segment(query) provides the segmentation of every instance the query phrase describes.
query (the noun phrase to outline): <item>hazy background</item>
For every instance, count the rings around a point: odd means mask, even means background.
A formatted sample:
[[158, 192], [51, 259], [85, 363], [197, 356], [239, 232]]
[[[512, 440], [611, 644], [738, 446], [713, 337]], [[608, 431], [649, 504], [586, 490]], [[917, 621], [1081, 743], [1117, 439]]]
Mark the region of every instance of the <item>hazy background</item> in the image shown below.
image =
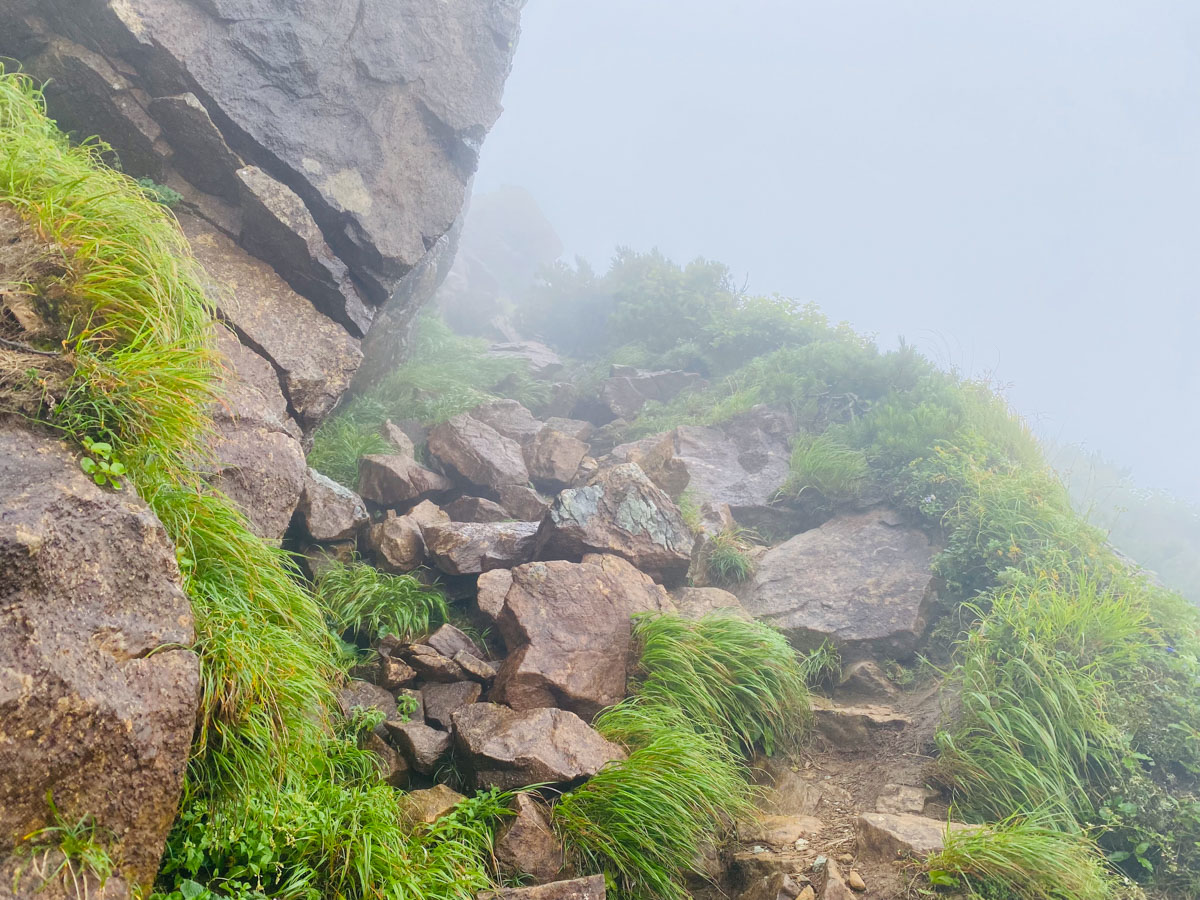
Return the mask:
[[751, 291], [808, 299], [890, 346], [901, 334], [939, 362], [1009, 384], [1009, 399], [1054, 442], [1080, 442], [1133, 469], [1137, 481], [1200, 501], [1200, 301], [1200, 5], [1193, 0], [1107, 0], [982, 3], [962, 0], [530, 0], [502, 118], [485, 145], [476, 191], [513, 183], [529, 189], [554, 224], [568, 250], [604, 267], [616, 244], [659, 249], [682, 262], [699, 255], [726, 262]]

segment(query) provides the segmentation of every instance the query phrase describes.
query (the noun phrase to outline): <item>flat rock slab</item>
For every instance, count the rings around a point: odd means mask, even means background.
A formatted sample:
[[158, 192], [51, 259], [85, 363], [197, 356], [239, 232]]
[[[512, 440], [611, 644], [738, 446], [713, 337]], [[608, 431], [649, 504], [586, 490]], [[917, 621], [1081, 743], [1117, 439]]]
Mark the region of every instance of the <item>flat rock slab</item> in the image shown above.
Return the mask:
[[901, 731], [910, 724], [910, 719], [888, 707], [879, 705], [840, 706], [814, 701], [813, 708], [814, 720], [813, 724], [815, 732], [833, 746], [846, 751], [868, 750], [873, 746], [876, 736], [884, 732]]
[[904, 858], [922, 859], [943, 849], [945, 836], [948, 830], [954, 832], [973, 829], [969, 825], [909, 814], [876, 813], [862, 813], [855, 822], [859, 855], [889, 862]]
[[[133, 886], [151, 886], [177, 809], [195, 724], [200, 686], [199, 662], [189, 647], [194, 639], [192, 611], [182, 590], [172, 542], [154, 513], [129, 488], [119, 493], [101, 489], [80, 470], [77, 452], [62, 443], [10, 425], [0, 425], [0, 816], [0, 870], [27, 834], [56, 823], [46, 796], [50, 793], [61, 817], [72, 824], [86, 817], [95, 822], [97, 839], [116, 863], [115, 877]], [[11, 872], [2, 890], [12, 887]]]
[[930, 568], [936, 549], [920, 529], [888, 523], [898, 521], [898, 515], [886, 510], [837, 517], [818, 528], [800, 534], [767, 552], [759, 562], [752, 585], [742, 598], [750, 614], [784, 631], [794, 643], [813, 646], [828, 638], [843, 647], [860, 648], [892, 655], [910, 655], [924, 634], [936, 589]]
[[497, 891], [480, 892], [477, 896], [478, 900], [605, 900], [606, 892], [604, 875], [594, 875], [586, 877], [521, 888], [509, 888]]
[[805, 815], [776, 815], [766, 814], [748, 822], [738, 823], [738, 836], [742, 841], [758, 842], [775, 846], [785, 846], [794, 845], [798, 840], [815, 838], [824, 828], [824, 823], [818, 818]]
[[456, 747], [460, 757], [468, 768], [478, 789], [497, 787], [504, 790], [542, 783], [570, 784], [592, 776], [608, 763], [624, 759], [626, 755], [622, 748], [606, 740], [574, 714], [565, 710], [544, 708], [519, 712], [493, 703], [476, 703], [453, 714]]
[[510, 652], [499, 671], [492, 696], [518, 709], [558, 706], [588, 717], [624, 698], [630, 665], [631, 616], [640, 612], [673, 610], [666, 590], [620, 557], [589, 555], [580, 563], [561, 561], [538, 562], [480, 575], [477, 598], [481, 610], [496, 622]]
[[586, 486], [562, 491], [555, 500], [540, 525], [538, 557], [544, 559], [577, 559], [588, 553], [600, 553], [621, 556], [659, 581], [677, 582], [685, 576], [690, 565], [694, 539], [675, 504], [668, 495], [652, 482], [636, 464], [625, 463], [599, 472]]
[[533, 558], [535, 552], [538, 524], [530, 522], [466, 523], [451, 522], [426, 526], [423, 531], [426, 549], [436, 567], [449, 575], [462, 575], [479, 574], [493, 569], [517, 566]]

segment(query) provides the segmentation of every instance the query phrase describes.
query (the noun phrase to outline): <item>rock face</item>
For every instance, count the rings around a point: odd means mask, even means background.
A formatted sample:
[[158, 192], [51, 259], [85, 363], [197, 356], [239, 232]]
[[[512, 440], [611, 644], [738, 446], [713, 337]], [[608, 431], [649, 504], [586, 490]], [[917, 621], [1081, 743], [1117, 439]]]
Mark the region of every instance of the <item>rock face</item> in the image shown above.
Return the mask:
[[464, 523], [452, 522], [424, 527], [423, 533], [428, 554], [440, 570], [452, 575], [470, 575], [518, 565], [534, 557], [538, 524], [528, 522]]
[[456, 416], [434, 428], [429, 434], [428, 447], [431, 454], [458, 473], [465, 480], [482, 487], [498, 488], [504, 485], [525, 485], [529, 479], [520, 444], [515, 440], [502, 434], [489, 424], [464, 413]]
[[72, 822], [92, 816], [121, 877], [131, 886], [150, 887], [176, 810], [195, 723], [199, 685], [199, 661], [186, 647], [194, 640], [190, 604], [180, 589], [173, 548], [159, 521], [133, 494], [103, 491], [81, 472], [74, 455], [57, 442], [6, 425], [0, 427], [0, 693], [0, 865], [24, 835], [53, 823], [46, 799], [49, 790], [62, 817]]
[[539, 534], [539, 557], [544, 558], [579, 558], [588, 553], [606, 553], [621, 556], [659, 580], [674, 581], [682, 579], [690, 564], [694, 540], [673, 501], [645, 475], [637, 465], [627, 463], [602, 471], [586, 486], [561, 492], [543, 520]]
[[216, 432], [214, 449], [215, 466], [210, 476], [212, 484], [237, 503], [259, 535], [270, 540], [281, 538], [291, 519], [304, 487], [306, 469], [299, 428], [290, 416], [275, 372], [267, 361], [237, 341], [229, 331], [218, 328], [217, 346], [225, 360], [225, 392], [221, 402], [214, 405], [212, 411]]
[[602, 737], [570, 711], [546, 708], [524, 711], [516, 711], [491, 703], [475, 703], [453, 714], [457, 749], [470, 769], [476, 786], [481, 789], [493, 786], [509, 789], [540, 783], [570, 783], [592, 776], [608, 762], [625, 758], [624, 750]]
[[555, 705], [588, 718], [624, 698], [630, 661], [631, 616], [639, 612], [672, 610], [666, 590], [622, 559], [612, 556], [589, 555], [579, 564], [563, 561], [537, 562], [481, 575], [478, 585], [480, 608], [495, 620], [510, 652], [500, 669], [492, 697], [521, 710]]
[[896, 515], [883, 509], [837, 518], [816, 529], [798, 535], [766, 553], [759, 562], [754, 581], [743, 601], [749, 613], [783, 630], [794, 641], [809, 643], [831, 639], [844, 647], [869, 649], [892, 655], [911, 653], [924, 631], [935, 591], [929, 568], [935, 551], [928, 537], [918, 529], [901, 525]]

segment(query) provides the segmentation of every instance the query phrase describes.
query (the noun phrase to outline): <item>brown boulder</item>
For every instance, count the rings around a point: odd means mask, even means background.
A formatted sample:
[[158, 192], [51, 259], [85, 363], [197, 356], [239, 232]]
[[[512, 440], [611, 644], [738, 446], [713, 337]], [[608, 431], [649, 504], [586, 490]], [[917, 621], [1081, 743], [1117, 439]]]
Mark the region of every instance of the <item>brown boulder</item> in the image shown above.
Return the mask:
[[610, 761], [625, 759], [625, 751], [606, 740], [571, 712], [551, 708], [517, 711], [491, 703], [475, 703], [453, 714], [456, 747], [477, 788], [498, 787], [503, 790], [543, 783], [573, 783], [592, 776]]
[[625, 558], [638, 568], [663, 581], [678, 581], [685, 576], [691, 561], [694, 539], [673, 501], [634, 464], [627, 463], [603, 470], [585, 487], [561, 491], [542, 522], [538, 535], [538, 557], [546, 559], [562, 558], [577, 559], [588, 553], [613, 554]]
[[366, 455], [359, 460], [359, 490], [363, 498], [384, 507], [397, 507], [451, 489], [454, 485], [449, 479], [417, 463], [412, 457], [400, 454]]
[[[117, 864], [113, 885], [150, 889], [176, 812], [195, 725], [200, 682], [198, 658], [188, 649], [194, 638], [191, 608], [181, 589], [173, 545], [156, 517], [130, 489], [117, 493], [99, 488], [80, 469], [75, 452], [58, 442], [9, 425], [0, 425], [0, 682], [0, 869], [8, 872], [2, 890], [12, 889], [11, 852], [28, 834], [56, 823], [47, 799], [50, 794], [61, 818], [72, 823], [88, 817], [95, 823], [97, 839]], [[32, 894], [38, 885], [21, 884], [19, 892]]]
[[672, 599], [680, 615], [690, 619], [698, 619], [712, 612], [731, 612], [749, 619], [749, 615], [735, 595], [721, 588], [709, 587], [682, 587], [671, 592]]
[[535, 521], [540, 522], [549, 508], [550, 502], [531, 487], [527, 485], [502, 485], [495, 491], [500, 504], [508, 513], [510, 518], [520, 521]]
[[595, 430], [595, 426], [585, 420], [553, 416], [545, 420], [546, 427], [553, 429], [583, 442], [587, 442]]
[[297, 509], [308, 535], [315, 541], [330, 542], [353, 539], [368, 520], [368, 512], [361, 498], [355, 493], [309, 467], [306, 472], [303, 489]]
[[530, 476], [533, 481], [553, 490], [559, 490], [569, 486], [573, 481], [588, 450], [587, 444], [548, 427], [543, 429], [525, 446], [524, 457]]
[[405, 430], [390, 420], [386, 420], [382, 429], [384, 437], [398, 454], [414, 458], [416, 452], [413, 440]]
[[451, 811], [467, 797], [442, 784], [438, 784], [431, 788], [411, 791], [401, 797], [401, 802], [405, 818], [412, 824], [431, 824]]
[[895, 524], [899, 518], [885, 509], [839, 517], [815, 529], [800, 534], [767, 552], [760, 560], [751, 586], [742, 599], [749, 613], [783, 630], [791, 640], [808, 646], [830, 639], [845, 647], [894, 655], [910, 654], [924, 634], [935, 593], [930, 567], [935, 550], [928, 537], [917, 528]]
[[507, 399], [500, 399], [474, 408], [467, 413], [473, 418], [490, 426], [502, 435], [524, 446], [534, 439], [544, 429], [544, 423], [534, 417], [528, 409], [515, 400]]
[[348, 719], [353, 717], [355, 708], [379, 710], [386, 718], [393, 719], [397, 716], [397, 705], [394, 695], [388, 690], [381, 686], [361, 680], [350, 680], [338, 693], [338, 703], [343, 715]]
[[538, 883], [550, 882], [561, 872], [565, 863], [562, 844], [551, 828], [546, 807], [533, 794], [522, 792], [515, 795], [512, 804], [516, 812], [497, 832], [495, 843], [495, 855], [501, 871], [511, 877], [527, 877]]
[[440, 728], [448, 729], [452, 728], [452, 716], [454, 712], [479, 700], [482, 690], [481, 684], [469, 681], [446, 684], [430, 684], [423, 687], [421, 691], [424, 703], [425, 715], [427, 721]]
[[620, 557], [589, 555], [580, 564], [563, 561], [537, 562], [481, 575], [478, 584], [478, 606], [496, 622], [510, 652], [499, 672], [492, 696], [518, 709], [557, 706], [589, 717], [624, 698], [630, 665], [631, 615], [641, 612], [673, 609], [665, 590]]
[[477, 523], [502, 522], [518, 518], [511, 514], [502, 506], [494, 501], [484, 498], [465, 496], [457, 499], [448, 504], [444, 508], [451, 520], [456, 522]]
[[814, 731], [828, 743], [845, 751], [861, 751], [870, 749], [880, 733], [902, 731], [911, 722], [908, 718], [885, 706], [872, 705], [858, 706], [840, 706], [814, 700], [813, 708], [814, 720]]
[[477, 895], [477, 900], [606, 900], [605, 878], [601, 874], [585, 877], [533, 886], [482, 892]]
[[480, 652], [475, 643], [465, 632], [446, 622], [424, 639], [424, 643], [446, 656], [453, 658], [456, 654], [463, 651], [478, 656]]
[[467, 481], [479, 486], [497, 488], [503, 485], [523, 485], [529, 481], [529, 474], [525, 465], [520, 445], [514, 440], [503, 435], [490, 425], [464, 413], [456, 416], [432, 429], [429, 435], [428, 447], [431, 454]]
[[946, 833], [968, 830], [973, 826], [910, 814], [863, 813], [857, 819], [855, 825], [859, 855], [885, 862], [893, 862], [901, 858], [923, 859], [942, 850]]
[[427, 551], [434, 564], [443, 572], [453, 575], [477, 574], [499, 568], [506, 568], [521, 564], [534, 556], [538, 525], [531, 522], [471, 523], [452, 522], [427, 526], [422, 530]]
[[425, 775], [433, 775], [450, 750], [451, 738], [448, 733], [431, 727], [422, 722], [412, 721], [400, 724], [390, 721], [385, 723], [387, 732], [392, 742], [416, 772]]
[[422, 501], [405, 515], [397, 516], [391, 512], [381, 521], [371, 526], [368, 532], [368, 545], [374, 553], [377, 565], [386, 571], [397, 573], [410, 572], [425, 564], [426, 558], [423, 527], [449, 521], [449, 517], [431, 501]]

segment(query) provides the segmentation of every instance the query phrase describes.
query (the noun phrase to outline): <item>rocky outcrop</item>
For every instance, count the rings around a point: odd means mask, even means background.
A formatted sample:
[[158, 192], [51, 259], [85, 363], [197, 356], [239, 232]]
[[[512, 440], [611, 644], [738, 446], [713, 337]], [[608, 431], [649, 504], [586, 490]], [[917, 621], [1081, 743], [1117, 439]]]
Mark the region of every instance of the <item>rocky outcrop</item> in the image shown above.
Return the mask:
[[892, 656], [910, 654], [925, 631], [936, 589], [929, 568], [936, 548], [921, 530], [904, 524], [899, 515], [884, 509], [837, 517], [819, 528], [797, 535], [766, 553], [759, 562], [752, 586], [741, 599], [751, 614], [783, 630], [794, 641], [813, 644], [829, 638], [845, 648], [874, 650]]
[[476, 703], [454, 713], [456, 749], [469, 770], [476, 788], [498, 787], [503, 790], [543, 783], [568, 784], [592, 776], [609, 762], [626, 758], [620, 747], [606, 740], [570, 711], [545, 708], [518, 712], [493, 703]]
[[[75, 455], [56, 442], [7, 425], [0, 425], [0, 684], [0, 870], [8, 854], [27, 834], [55, 823], [46, 798], [50, 794], [60, 816], [71, 823], [90, 816], [126, 887], [150, 887], [177, 807], [197, 709], [199, 678], [198, 658], [186, 648], [193, 641], [192, 611], [180, 587], [173, 547], [159, 521], [134, 494], [101, 489], [81, 472]], [[32, 895], [39, 885], [22, 882], [17, 895]]]
[[685, 575], [690, 564], [694, 541], [691, 533], [671, 498], [650, 481], [636, 464], [624, 464], [602, 471], [585, 487], [561, 491], [543, 520], [539, 534], [539, 558], [578, 559], [589, 553], [611, 554], [623, 557], [640, 569], [663, 581], [678, 581]]
[[631, 615], [641, 612], [672, 610], [666, 590], [618, 556], [588, 556], [579, 564], [562, 561], [540, 562], [481, 575], [478, 586], [478, 607], [495, 621], [510, 651], [497, 676], [493, 697], [518, 709], [558, 706], [588, 718], [624, 698], [630, 665]]

